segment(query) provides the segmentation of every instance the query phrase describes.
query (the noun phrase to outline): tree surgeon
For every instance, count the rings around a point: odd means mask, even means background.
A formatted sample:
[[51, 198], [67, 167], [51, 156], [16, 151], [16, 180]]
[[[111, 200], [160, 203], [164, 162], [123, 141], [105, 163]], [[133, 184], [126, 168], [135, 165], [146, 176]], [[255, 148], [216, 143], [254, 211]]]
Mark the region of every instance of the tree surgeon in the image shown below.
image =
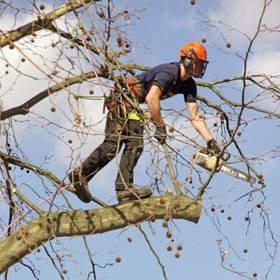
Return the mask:
[[[123, 98], [119, 89], [116, 86], [111, 92], [110, 97], [105, 101], [108, 111], [105, 132], [105, 139], [103, 143], [88, 156], [81, 166], [76, 168], [69, 173], [69, 179], [76, 189], [76, 194], [83, 202], [87, 203], [91, 201], [91, 195], [88, 189], [88, 183], [96, 173], [115, 157], [124, 144], [124, 149], [121, 157], [117, 176], [115, 186], [118, 201], [121, 202], [127, 200], [146, 198], [152, 195], [150, 188], [137, 188], [133, 183], [133, 171], [143, 150], [143, 124], [137, 112]], [[195, 42], [190, 42], [184, 46], [179, 53], [180, 58], [180, 62], [173, 62], [159, 65], [145, 72], [127, 79], [126, 84], [127, 92], [137, 98], [139, 103], [146, 103], [152, 119], [156, 127], [155, 135], [154, 136], [160, 144], [164, 144], [167, 137], [166, 127], [161, 115], [160, 104], [160, 100], [170, 97], [176, 94], [183, 94], [187, 107], [192, 125], [207, 143], [207, 147], [217, 154], [221, 152], [220, 148], [207, 127], [205, 120], [201, 115], [196, 101], [197, 87], [193, 78], [202, 78], [208, 65], [206, 48], [202, 45]]]

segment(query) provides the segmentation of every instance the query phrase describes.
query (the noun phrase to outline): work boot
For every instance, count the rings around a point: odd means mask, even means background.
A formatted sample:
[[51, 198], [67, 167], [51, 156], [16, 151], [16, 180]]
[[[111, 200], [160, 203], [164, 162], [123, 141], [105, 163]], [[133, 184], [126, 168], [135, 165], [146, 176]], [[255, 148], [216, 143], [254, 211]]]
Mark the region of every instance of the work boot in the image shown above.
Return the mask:
[[133, 186], [124, 190], [121, 190], [117, 191], [117, 198], [119, 202], [132, 200], [143, 199], [151, 196], [152, 195], [152, 191], [150, 189], [146, 188], [137, 188]]
[[86, 203], [89, 203], [91, 200], [92, 199], [91, 194], [88, 189], [88, 183], [86, 178], [82, 173], [81, 168], [78, 167], [71, 171], [68, 175], [68, 177], [70, 181], [73, 185], [76, 190], [75, 194], [77, 195], [80, 200]]

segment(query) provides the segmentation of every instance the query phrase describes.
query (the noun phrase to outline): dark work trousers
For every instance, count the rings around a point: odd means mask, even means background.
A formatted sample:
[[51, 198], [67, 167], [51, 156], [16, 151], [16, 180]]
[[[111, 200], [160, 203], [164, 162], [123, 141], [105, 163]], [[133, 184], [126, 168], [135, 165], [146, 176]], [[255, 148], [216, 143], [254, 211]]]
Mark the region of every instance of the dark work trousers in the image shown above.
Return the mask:
[[124, 144], [124, 149], [121, 158], [115, 187], [117, 192], [123, 190], [127, 187], [133, 187], [133, 171], [143, 150], [143, 127], [139, 120], [132, 120], [120, 121], [115, 113], [109, 112], [107, 116], [105, 132], [105, 138], [102, 144], [92, 152], [86, 160], [82, 164], [82, 171], [88, 181], [101, 169], [115, 157]]

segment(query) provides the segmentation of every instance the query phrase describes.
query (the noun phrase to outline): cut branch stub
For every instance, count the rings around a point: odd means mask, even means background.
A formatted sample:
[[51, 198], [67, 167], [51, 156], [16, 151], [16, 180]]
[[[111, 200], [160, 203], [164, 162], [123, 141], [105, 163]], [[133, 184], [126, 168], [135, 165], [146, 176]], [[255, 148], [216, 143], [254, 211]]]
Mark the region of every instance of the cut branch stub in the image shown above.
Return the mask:
[[51, 213], [36, 220], [31, 221], [24, 227], [0, 243], [0, 273], [4, 272], [11, 266], [45, 242], [53, 239], [59, 237], [83, 235], [102, 233], [122, 228], [132, 224], [136, 224], [147, 220], [152, 216], [156, 219], [163, 219], [167, 211], [171, 215], [173, 219], [183, 219], [197, 223], [200, 217], [202, 206], [201, 200], [196, 200], [184, 195], [175, 196], [169, 193], [161, 197], [153, 197], [139, 201], [132, 201], [110, 207], [82, 211], [78, 210], [66, 212], [59, 212]]

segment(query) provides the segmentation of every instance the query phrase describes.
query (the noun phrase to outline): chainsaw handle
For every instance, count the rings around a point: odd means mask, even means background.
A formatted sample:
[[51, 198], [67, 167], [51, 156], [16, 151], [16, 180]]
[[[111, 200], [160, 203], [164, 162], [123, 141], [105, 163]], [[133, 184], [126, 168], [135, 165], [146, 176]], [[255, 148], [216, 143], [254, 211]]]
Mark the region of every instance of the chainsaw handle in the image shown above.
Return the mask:
[[224, 152], [221, 157], [223, 161], [228, 161], [230, 159], [231, 155], [230, 153], [226, 152]]
[[[203, 148], [199, 150], [201, 152], [205, 154], [208, 154], [213, 156], [217, 156], [217, 154], [213, 153], [215, 152], [207, 148], [204, 148], [203, 146]], [[231, 155], [229, 152], [225, 152], [221, 155], [220, 159], [224, 161], [228, 161], [230, 159]]]

